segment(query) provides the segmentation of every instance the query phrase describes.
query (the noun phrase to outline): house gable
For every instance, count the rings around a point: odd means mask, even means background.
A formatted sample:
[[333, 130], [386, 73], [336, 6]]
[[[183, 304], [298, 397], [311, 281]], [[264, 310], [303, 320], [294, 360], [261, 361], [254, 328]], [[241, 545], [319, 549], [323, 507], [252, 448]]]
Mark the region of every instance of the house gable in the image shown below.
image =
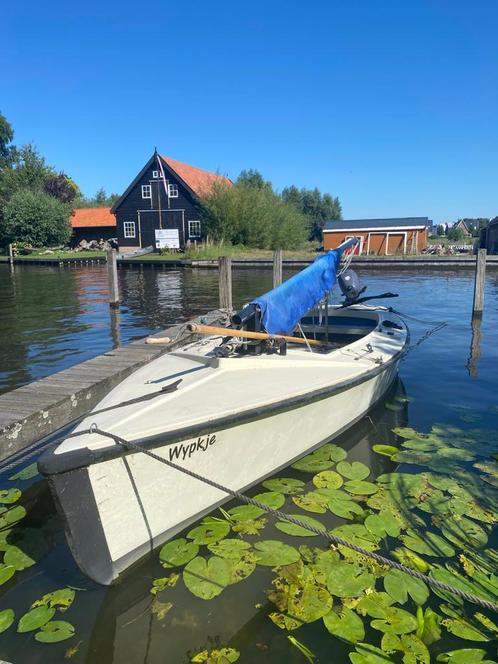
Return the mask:
[[[196, 242], [202, 239], [199, 206], [199, 197], [211, 188], [215, 182], [223, 182], [230, 186], [231, 182], [222, 176], [161, 156], [156, 151], [113, 206], [112, 211], [116, 214], [118, 244], [123, 251], [139, 247], [156, 246], [156, 230], [170, 230], [174, 235], [177, 231], [180, 248], [184, 246], [190, 241]], [[163, 179], [158, 161], [159, 159], [164, 175]]]

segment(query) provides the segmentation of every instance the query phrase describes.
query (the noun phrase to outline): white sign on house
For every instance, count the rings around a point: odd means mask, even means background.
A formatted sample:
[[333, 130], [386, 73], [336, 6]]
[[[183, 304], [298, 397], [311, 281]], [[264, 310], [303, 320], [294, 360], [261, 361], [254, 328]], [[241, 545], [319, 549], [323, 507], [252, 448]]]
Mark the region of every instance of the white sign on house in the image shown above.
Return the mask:
[[161, 249], [161, 248], [178, 249], [180, 248], [179, 237], [179, 233], [178, 229], [156, 229], [155, 232], [156, 248]]

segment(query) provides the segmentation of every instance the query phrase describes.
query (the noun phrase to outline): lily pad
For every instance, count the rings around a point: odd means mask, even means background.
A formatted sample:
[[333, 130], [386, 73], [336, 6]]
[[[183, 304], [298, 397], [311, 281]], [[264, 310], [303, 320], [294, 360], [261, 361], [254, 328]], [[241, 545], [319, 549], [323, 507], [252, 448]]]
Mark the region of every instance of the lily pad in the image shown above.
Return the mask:
[[[301, 526], [285, 521], [279, 521], [274, 525], [280, 531], [293, 536], [305, 537], [316, 536], [317, 534]], [[298, 514], [289, 514], [289, 516], [293, 517], [309, 525], [322, 530], [326, 530], [321, 522], [309, 516]]]
[[442, 623], [450, 633], [464, 640], [479, 641], [483, 642], [490, 641], [493, 637], [491, 634], [487, 635], [486, 631], [462, 617], [454, 619], [446, 619], [442, 621]]
[[294, 547], [287, 545], [277, 540], [265, 540], [255, 543], [254, 548], [255, 548], [256, 560], [259, 565], [273, 567], [285, 565], [289, 565], [296, 562], [300, 559], [300, 554]]
[[12, 565], [8, 565], [4, 563], [0, 565], [0, 585], [5, 583], [15, 574], [16, 568]]
[[75, 629], [73, 625], [66, 621], [52, 621], [42, 626], [40, 631], [35, 634], [35, 640], [42, 643], [57, 643], [71, 638], [75, 633]]
[[355, 645], [356, 651], [348, 655], [352, 663], [353, 664], [392, 664], [392, 660], [388, 658], [384, 651], [372, 645], [365, 643]]
[[242, 535], [259, 535], [261, 530], [265, 528], [268, 519], [262, 518], [258, 519], [252, 519], [240, 521], [235, 523], [232, 527], [233, 531]]
[[[486, 651], [481, 649], [460, 649], [442, 653], [436, 657], [436, 661], [448, 664], [488, 664], [488, 660], [483, 661], [486, 656]], [[492, 664], [490, 660], [489, 664]]]
[[425, 603], [429, 596], [429, 590], [424, 582], [409, 575], [399, 570], [391, 569], [384, 578], [384, 587], [386, 591], [394, 600], [400, 604], [405, 604], [410, 596], [416, 604], [421, 605]]
[[[230, 531], [230, 524], [224, 521], [215, 521], [217, 522], [203, 523], [187, 533], [187, 538], [192, 540], [199, 545], [207, 545], [218, 541], [224, 538]], [[263, 510], [259, 510], [260, 514]]]
[[365, 636], [365, 631], [362, 619], [352, 610], [344, 606], [339, 614], [331, 610], [328, 614], [323, 617], [324, 624], [328, 631], [334, 636], [350, 643], [357, 643], [362, 641]]
[[383, 444], [375, 444], [372, 448], [375, 453], [385, 456], [391, 457], [399, 451], [399, 448], [394, 446]]
[[367, 481], [355, 480], [351, 480], [345, 483], [344, 488], [350, 493], [356, 495], [372, 495], [378, 491], [378, 486], [375, 484]]
[[356, 461], [350, 463], [346, 461], [342, 461], [336, 465], [337, 470], [340, 474], [348, 479], [353, 480], [363, 480], [367, 478], [370, 474], [370, 469], [364, 464], [360, 462]]
[[32, 609], [22, 616], [18, 623], [17, 632], [22, 633], [36, 630], [40, 628], [51, 620], [55, 613], [56, 609], [46, 606], [43, 606]]
[[297, 495], [292, 497], [292, 501], [303, 510], [315, 513], [325, 513], [327, 510], [328, 499], [326, 495], [315, 492], [309, 492], [309, 493]]
[[398, 547], [392, 551], [392, 555], [401, 563], [406, 566], [418, 571], [425, 573], [430, 569], [430, 565], [422, 558], [412, 551], [404, 547]]
[[34, 462], [23, 469], [14, 475], [8, 478], [11, 481], [25, 481], [34, 478], [38, 473], [38, 469], [37, 462]]
[[303, 623], [310, 623], [321, 618], [329, 612], [332, 607], [332, 597], [326, 589], [313, 583], [306, 583], [303, 587], [293, 585], [289, 586], [287, 612], [291, 617]]
[[179, 579], [179, 574], [172, 573], [169, 576], [160, 578], [154, 579], [150, 592], [151, 594], [156, 595], [161, 592], [165, 590], [169, 587], [174, 587]]
[[379, 538], [368, 530], [363, 524], [345, 524], [347, 525], [340, 526], [329, 532], [333, 535], [363, 548], [369, 551], [376, 551], [379, 547]]
[[292, 478], [277, 478], [273, 479], [270, 479], [263, 482], [264, 487], [271, 491], [290, 495], [302, 492], [305, 485], [304, 481]]
[[430, 664], [430, 654], [425, 644], [414, 634], [403, 634], [399, 636], [391, 632], [385, 632], [381, 642], [382, 649], [389, 653], [400, 651], [404, 653], [403, 660], [404, 664]]
[[227, 560], [229, 567], [229, 585], [237, 583], [249, 577], [254, 571], [256, 567], [256, 560], [254, 554], [245, 551], [239, 559], [225, 558]]
[[189, 562], [184, 569], [183, 574], [183, 579], [186, 586], [193, 594], [202, 599], [209, 600], [219, 595], [230, 582], [230, 569], [226, 560], [222, 558], [215, 556], [208, 559], [198, 556]]
[[347, 452], [342, 448], [332, 443], [328, 443], [323, 445], [315, 451], [315, 454], [320, 455], [324, 458], [330, 459], [334, 462], [338, 462], [341, 461], [347, 457]]
[[270, 491], [258, 494], [253, 497], [255, 500], [270, 508], [275, 509], [280, 509], [284, 505], [285, 501], [285, 497], [282, 493], [274, 491]]
[[370, 624], [372, 628], [383, 632], [387, 632], [395, 634], [405, 634], [414, 631], [417, 627], [417, 619], [410, 613], [401, 608], [389, 607], [386, 611], [385, 618], [372, 620]]
[[30, 567], [36, 564], [36, 561], [26, 554], [19, 548], [13, 545], [10, 545], [5, 552], [4, 560], [4, 564], [13, 566], [16, 571], [20, 571]]
[[370, 514], [365, 520], [364, 524], [368, 530], [378, 538], [383, 538], [387, 536], [398, 537], [400, 533], [400, 527], [398, 521], [393, 514], [387, 511], [381, 511], [377, 514]]
[[388, 593], [375, 591], [361, 598], [356, 607], [356, 610], [362, 615], [367, 615], [371, 617], [381, 619], [385, 617], [389, 608], [393, 605], [395, 601]]
[[153, 602], [151, 606], [151, 613], [155, 616], [158, 621], [162, 621], [173, 607], [173, 603], [169, 602], [161, 602], [156, 598]]
[[463, 517], [457, 518], [446, 518], [440, 528], [442, 533], [449, 541], [463, 549], [467, 549], [469, 545], [475, 548], [479, 548], [486, 545], [488, 538], [487, 533], [478, 524], [471, 520]]
[[404, 450], [405, 451], [400, 451], [393, 455], [391, 459], [397, 463], [403, 463], [420, 465], [424, 465], [430, 462], [432, 458], [432, 455], [423, 453], [418, 451]]
[[426, 608], [425, 612], [420, 605], [417, 609], [417, 622], [418, 624], [416, 633], [419, 639], [426, 645], [430, 645], [438, 641], [441, 637], [441, 629], [440, 627], [441, 617], [430, 608]]
[[324, 458], [316, 453], [312, 453], [295, 462], [291, 467], [297, 470], [307, 472], [314, 472], [314, 473], [322, 471], [329, 469], [333, 466], [333, 462], [328, 458]]
[[223, 558], [235, 560], [240, 559], [251, 547], [250, 543], [240, 539], [225, 539], [215, 543], [208, 545], [208, 549], [214, 554]]
[[338, 489], [342, 486], [343, 482], [341, 475], [334, 471], [322, 471], [314, 476], [312, 481], [317, 488]]
[[0, 528], [6, 528], [12, 526], [16, 524], [23, 519], [26, 515], [26, 509], [21, 505], [17, 505], [1, 514], [0, 519]]
[[228, 511], [229, 518], [233, 521], [236, 522], [253, 520], [258, 518], [265, 513], [263, 509], [253, 505], [242, 505], [229, 509]]
[[0, 504], [11, 504], [17, 502], [23, 493], [17, 488], [12, 488], [5, 490], [0, 490]]
[[41, 606], [48, 606], [51, 608], [55, 608], [63, 612], [67, 610], [72, 604], [75, 598], [75, 591], [71, 588], [67, 587], [46, 594], [40, 599], [36, 601], [32, 604], [31, 608], [35, 608]]
[[413, 531], [408, 531], [406, 535], [402, 535], [401, 539], [404, 545], [411, 550], [424, 555], [439, 557], [451, 557], [455, 555], [455, 551], [451, 545], [444, 539], [435, 533], [429, 532], [425, 532], [423, 536]]
[[0, 634], [6, 631], [12, 624], [15, 618], [15, 612], [11, 609], [5, 609], [0, 612]]
[[375, 577], [371, 574], [350, 563], [340, 562], [330, 571], [327, 581], [327, 587], [330, 593], [338, 597], [359, 597], [369, 588], [375, 587]]
[[188, 542], [184, 537], [167, 542], [161, 549], [159, 555], [160, 561], [163, 567], [175, 567], [184, 565], [197, 556], [199, 549], [199, 545], [194, 542]]

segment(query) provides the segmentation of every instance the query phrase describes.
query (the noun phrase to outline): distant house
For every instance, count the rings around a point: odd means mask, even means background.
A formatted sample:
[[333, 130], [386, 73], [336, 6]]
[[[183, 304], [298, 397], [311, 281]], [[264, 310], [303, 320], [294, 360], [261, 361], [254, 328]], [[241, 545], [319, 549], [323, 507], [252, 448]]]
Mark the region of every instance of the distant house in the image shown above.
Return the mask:
[[355, 253], [364, 254], [382, 254], [387, 255], [396, 254], [416, 253], [427, 247], [428, 231], [432, 222], [426, 217], [410, 217], [408, 218], [362, 219], [348, 220], [334, 220], [326, 223], [323, 232], [323, 242], [325, 250], [334, 249], [347, 239], [354, 237], [360, 237], [360, 244]]
[[481, 232], [481, 247], [487, 249], [487, 253], [491, 255], [498, 255], [498, 217], [496, 217], [490, 221], [486, 229]]
[[79, 208], [73, 209], [70, 220], [73, 231], [71, 242], [73, 246], [77, 245], [83, 240], [89, 241], [102, 239], [107, 240], [116, 237], [116, 220], [110, 209], [111, 208]]
[[463, 220], [458, 220], [453, 226], [453, 228], [461, 230], [466, 237], [472, 237], [479, 229], [479, 225], [477, 221]]
[[153, 246], [156, 250], [164, 247], [175, 248], [184, 248], [187, 244], [201, 241], [204, 237], [198, 206], [199, 197], [211, 191], [215, 184], [233, 186], [228, 178], [203, 169], [185, 164], [168, 157], [162, 156], [155, 152], [111, 209], [116, 218], [118, 244], [121, 252], [129, 252], [139, 248]]

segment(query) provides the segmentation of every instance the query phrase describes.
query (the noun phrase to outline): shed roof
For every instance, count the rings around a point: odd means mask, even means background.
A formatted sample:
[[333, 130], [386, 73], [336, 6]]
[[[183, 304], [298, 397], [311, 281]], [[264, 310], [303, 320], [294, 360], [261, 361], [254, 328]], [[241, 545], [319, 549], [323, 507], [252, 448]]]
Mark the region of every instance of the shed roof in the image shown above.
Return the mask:
[[332, 220], [325, 223], [324, 231], [348, 230], [349, 231], [357, 230], [376, 229], [403, 228], [417, 228], [430, 226], [431, 222], [427, 217], [408, 217], [406, 218], [380, 218], [374, 219]]
[[196, 195], [201, 196], [209, 192], [215, 183], [225, 184], [231, 187], [232, 183], [227, 177], [196, 167], [186, 164], [166, 156], [161, 156], [161, 158], [169, 167], [173, 171], [179, 176]]
[[96, 227], [105, 227], [116, 226], [116, 219], [114, 215], [108, 207], [100, 207], [98, 208], [75, 208], [72, 212], [70, 221], [73, 228]]

